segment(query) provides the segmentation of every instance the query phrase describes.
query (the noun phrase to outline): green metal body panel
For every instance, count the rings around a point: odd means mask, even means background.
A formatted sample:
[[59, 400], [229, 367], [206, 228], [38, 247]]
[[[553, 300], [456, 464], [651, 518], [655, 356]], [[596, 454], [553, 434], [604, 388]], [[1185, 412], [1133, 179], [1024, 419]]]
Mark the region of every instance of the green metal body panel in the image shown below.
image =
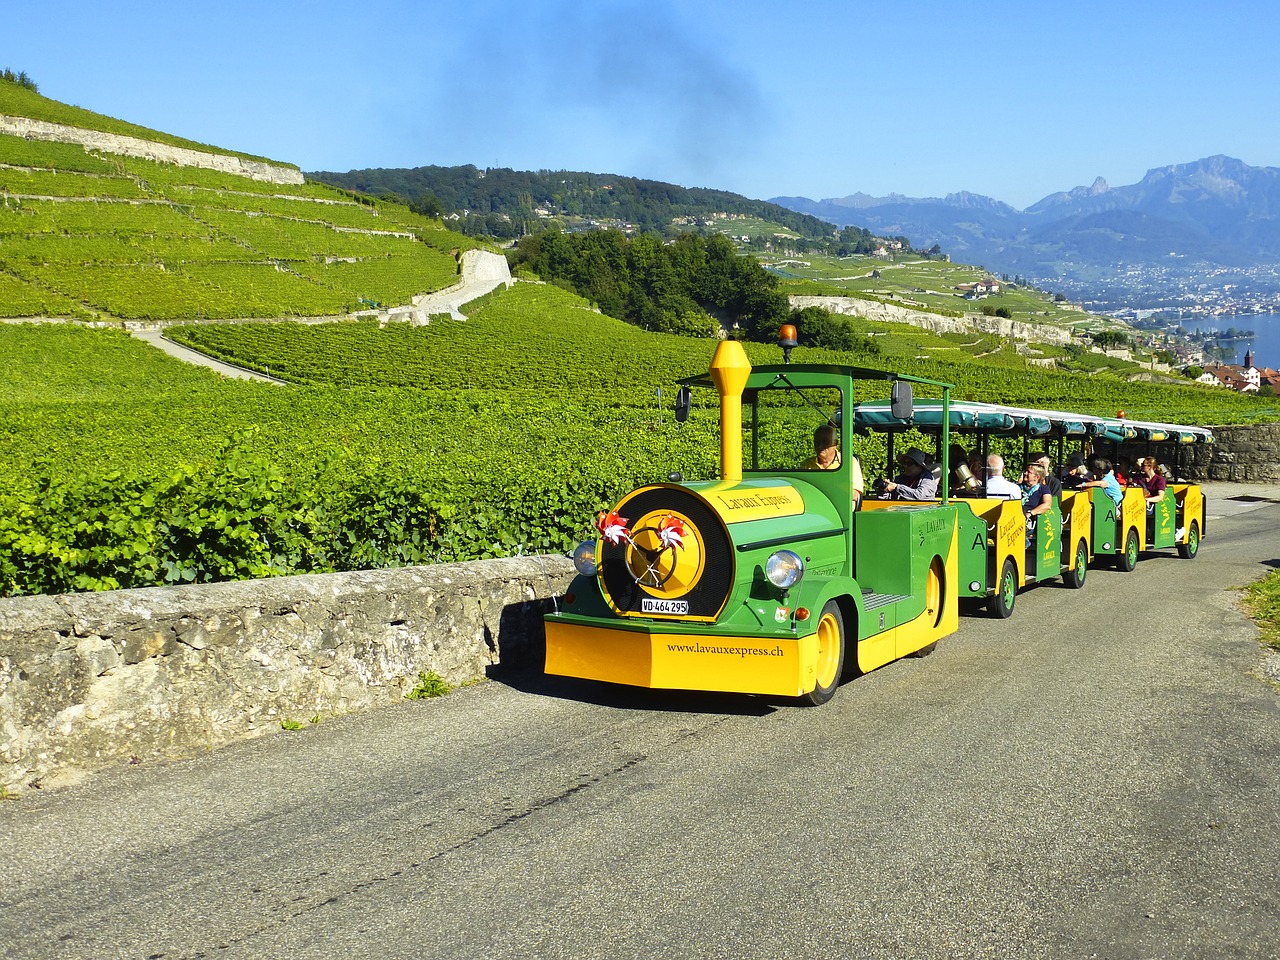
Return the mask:
[[1119, 506], [1100, 488], [1092, 488], [1090, 492], [1092, 504], [1093, 542], [1093, 551], [1096, 556], [1113, 555], [1122, 552], [1124, 544], [1118, 528]]
[[959, 581], [957, 585], [959, 596], [971, 598], [988, 596], [991, 590], [988, 556], [989, 552], [987, 523], [981, 516], [975, 515], [971, 505], [961, 499], [958, 503], [959, 521]]
[[949, 558], [958, 510], [956, 503], [902, 503], [858, 512], [855, 522], [854, 568], [865, 608], [867, 597], [898, 597], [902, 599], [875, 608], [876, 617], [860, 617], [859, 636], [863, 638], [913, 620], [924, 611], [926, 579], [933, 557]]
[[1027, 552], [1025, 578], [1028, 582], [1037, 581], [1058, 577], [1061, 573], [1062, 531], [1062, 519], [1059, 507], [1055, 499], [1048, 511], [1037, 518], [1034, 537], [1031, 546]]

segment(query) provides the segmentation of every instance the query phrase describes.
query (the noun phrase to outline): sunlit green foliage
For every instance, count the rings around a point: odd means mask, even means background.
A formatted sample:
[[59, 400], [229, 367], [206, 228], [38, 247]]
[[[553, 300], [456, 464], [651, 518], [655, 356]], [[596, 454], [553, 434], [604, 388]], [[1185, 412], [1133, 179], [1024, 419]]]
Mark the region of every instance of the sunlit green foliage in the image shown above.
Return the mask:
[[[714, 394], [699, 390], [690, 422], [677, 426], [670, 412], [677, 379], [706, 370], [713, 348], [709, 342], [650, 333], [604, 316], [552, 284], [522, 283], [473, 307], [466, 322], [443, 319], [424, 327], [367, 322], [191, 325], [171, 332], [200, 347], [302, 383], [287, 387], [223, 380], [208, 371], [177, 362], [120, 332], [69, 325], [0, 325], [0, 414], [7, 426], [0, 447], [0, 592], [41, 592], [371, 567], [563, 550], [590, 533], [593, 514], [635, 486], [679, 470], [690, 480], [717, 475], [718, 441]], [[1034, 370], [1013, 355], [992, 366], [956, 348], [952, 339], [932, 338], [948, 357], [921, 359], [906, 330], [874, 339], [899, 345], [887, 356], [797, 348], [794, 361], [866, 364], [957, 383], [956, 397], [1112, 413], [1121, 405], [1133, 416], [1213, 424], [1279, 414], [1276, 401], [1190, 387], [1176, 389]], [[747, 343], [754, 364], [780, 362], [778, 347]], [[884, 453], [874, 437], [857, 446], [867, 463], [881, 462]]]
[[1245, 591], [1245, 600], [1260, 628], [1262, 641], [1276, 650], [1280, 650], [1280, 571], [1274, 571], [1250, 585]]

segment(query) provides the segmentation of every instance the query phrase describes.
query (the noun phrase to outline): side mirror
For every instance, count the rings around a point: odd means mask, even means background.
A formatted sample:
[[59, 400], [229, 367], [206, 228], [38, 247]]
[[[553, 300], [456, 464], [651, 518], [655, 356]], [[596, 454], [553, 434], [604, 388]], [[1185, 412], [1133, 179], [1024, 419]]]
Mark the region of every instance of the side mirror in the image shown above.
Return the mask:
[[686, 385], [680, 387], [677, 393], [675, 403], [675, 411], [674, 415], [677, 422], [683, 423], [688, 419], [691, 409], [691, 388]]
[[912, 387], [909, 382], [895, 380], [892, 385], [891, 402], [891, 413], [896, 419], [909, 420], [913, 418], [913, 396]]

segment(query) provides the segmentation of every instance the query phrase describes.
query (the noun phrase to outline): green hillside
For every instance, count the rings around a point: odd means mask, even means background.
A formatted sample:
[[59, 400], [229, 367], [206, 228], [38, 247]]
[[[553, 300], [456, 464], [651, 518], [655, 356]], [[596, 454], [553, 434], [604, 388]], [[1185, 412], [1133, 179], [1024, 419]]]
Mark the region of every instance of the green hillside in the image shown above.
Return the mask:
[[[428, 166], [410, 169], [384, 168], [307, 174], [309, 178], [373, 195], [394, 194], [418, 209], [454, 215], [463, 231], [514, 239], [556, 224], [570, 230], [611, 226], [670, 237], [700, 226], [712, 232], [722, 227], [748, 233], [750, 223], [769, 222], [771, 231], [781, 231], [824, 248], [842, 232], [826, 221], [770, 203], [719, 190], [693, 188], [624, 176], [570, 171], [518, 171], [505, 168], [480, 169], [469, 165], [452, 167]], [[846, 234], [863, 239], [871, 250], [870, 235], [854, 228]]]
[[[224, 154], [250, 160], [278, 163], [261, 157], [187, 140], [47, 98], [20, 83], [0, 81], [0, 115], [21, 117], [127, 136], [187, 149]], [[297, 169], [295, 164], [283, 164]]]
[[[456, 280], [456, 252], [476, 243], [398, 205], [359, 198], [322, 184], [280, 185], [224, 173], [84, 150], [81, 146], [0, 135], [0, 317], [51, 317], [101, 321], [271, 318], [344, 314], [371, 304], [406, 304], [414, 295], [444, 288]], [[59, 122], [85, 124], [137, 136], [153, 134], [48, 100], [11, 83], [0, 82], [0, 113], [18, 111]]]
[[[217, 317], [282, 318], [340, 312], [364, 299], [392, 304], [453, 281], [455, 250], [469, 241], [395, 203], [360, 201], [323, 184], [284, 188], [237, 177], [0, 137], [0, 302], [7, 317], [64, 317], [98, 324], [0, 322], [0, 595], [207, 581], [566, 550], [589, 531], [593, 515], [631, 487], [680, 469], [689, 479], [713, 477], [718, 453], [716, 411], [704, 405], [682, 426], [670, 414], [676, 380], [707, 368], [710, 342], [650, 332], [598, 313], [591, 303], [556, 285], [526, 281], [469, 306], [467, 322], [439, 321], [420, 327], [367, 320], [320, 323], [190, 323]], [[997, 338], [932, 334], [906, 325], [860, 323], [856, 351], [796, 350], [796, 362], [856, 362], [956, 382], [959, 397], [1110, 412], [1122, 405], [1134, 416], [1213, 424], [1280, 416], [1273, 399], [1067, 375], [1034, 368]], [[227, 379], [170, 358], [119, 329], [121, 320], [183, 320], [169, 334], [200, 349], [293, 381], [288, 387]], [[778, 362], [776, 346], [746, 344], [752, 362]], [[871, 473], [885, 456], [872, 437], [860, 449]]]

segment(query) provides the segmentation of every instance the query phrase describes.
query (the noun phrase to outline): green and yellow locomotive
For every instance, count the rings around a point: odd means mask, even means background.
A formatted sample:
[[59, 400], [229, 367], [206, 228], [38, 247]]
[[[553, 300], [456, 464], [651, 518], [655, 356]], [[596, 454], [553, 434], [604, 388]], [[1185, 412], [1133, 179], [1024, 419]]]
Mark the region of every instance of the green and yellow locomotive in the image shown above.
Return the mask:
[[849, 450], [856, 381], [893, 381], [900, 412], [909, 417], [910, 383], [932, 383], [949, 396], [950, 385], [854, 367], [781, 365], [752, 368], [739, 344], [727, 340], [718, 346], [708, 375], [687, 380], [681, 388], [714, 387], [720, 398], [722, 479], [716, 481], [654, 484], [636, 489], [599, 520], [600, 539], [579, 546], [575, 560], [579, 572], [559, 611], [546, 617], [547, 672], [645, 687], [710, 690], [795, 697], [815, 705], [831, 698], [843, 673], [867, 671], [905, 655], [926, 652], [957, 627], [958, 510], [949, 502], [896, 503], [874, 511], [855, 512], [855, 457], [846, 457], [827, 470], [805, 462], [817, 426], [839, 431], [839, 450]]

